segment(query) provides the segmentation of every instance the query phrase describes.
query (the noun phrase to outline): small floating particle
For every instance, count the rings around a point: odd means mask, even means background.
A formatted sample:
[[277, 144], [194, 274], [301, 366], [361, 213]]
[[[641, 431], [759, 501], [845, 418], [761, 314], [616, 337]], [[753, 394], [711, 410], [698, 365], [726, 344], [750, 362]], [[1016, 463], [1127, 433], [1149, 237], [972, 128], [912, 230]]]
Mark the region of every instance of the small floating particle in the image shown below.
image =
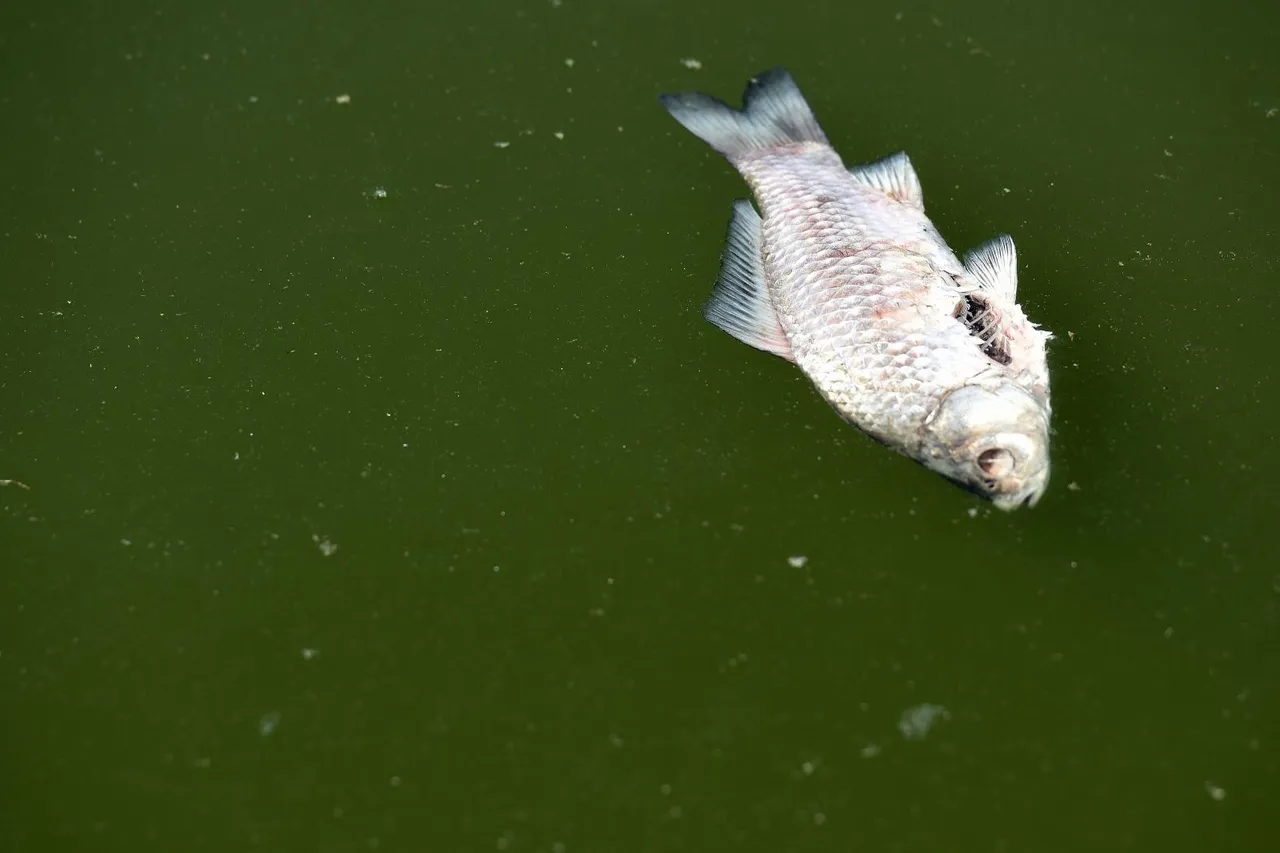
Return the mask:
[[314, 648], [303, 648], [301, 651], [301, 655], [304, 660], [312, 660], [319, 654], [319, 650]]
[[1075, 335], [1074, 331], [1068, 330], [1067, 335], [1068, 333], [1069, 340], [1074, 341]]
[[312, 539], [317, 545], [324, 557], [331, 556], [339, 550], [339, 546], [335, 543], [331, 542], [327, 537], [323, 539], [317, 535], [313, 534]]
[[917, 706], [909, 707], [903, 711], [899, 721], [898, 727], [904, 738], [908, 740], [923, 740], [928, 734], [938, 719], [946, 720], [950, 718], [950, 713], [945, 707], [928, 703], [924, 703]]
[[509, 147], [510, 143], [509, 141], [494, 141], [494, 147], [502, 149]]
[[691, 70], [700, 70], [702, 67], [702, 63], [696, 58], [689, 57], [681, 59], [680, 62], [683, 66]]
[[868, 744], [859, 751], [862, 758], [871, 758], [880, 754], [881, 748], [876, 744]]
[[1225, 799], [1227, 792], [1221, 787], [1210, 781], [1205, 781], [1205, 790], [1212, 799], [1219, 802]]
[[970, 518], [975, 518], [979, 515], [979, 510], [975, 507], [967, 508], [967, 513]]
[[261, 736], [266, 737], [271, 735], [276, 729], [280, 721], [281, 716], [278, 711], [272, 711], [263, 715], [259, 721], [259, 732]]
[[1273, 118], [1278, 115], [1280, 115], [1280, 107], [1271, 107], [1266, 110], [1264, 114], [1265, 118]]
[[346, 105], [351, 103], [351, 96], [345, 93], [336, 96], [334, 100], [338, 104], [342, 105]]
[[576, 61], [572, 58], [566, 58], [564, 61], [565, 66], [572, 68]]
[[557, 131], [553, 133], [554, 137], [558, 140], [563, 140], [565, 136], [563, 132]]
[[378, 199], [385, 199], [388, 195], [387, 190], [383, 187], [376, 187], [373, 192], [373, 196]]
[[790, 556], [787, 561], [790, 566], [794, 568], [802, 568], [807, 564], [808, 558], [803, 555], [796, 555], [794, 556]]
[[1067, 484], [1067, 489], [1070, 491], [1081, 491], [1081, 486], [1077, 482], [1072, 481]]
[[12, 479], [0, 479], [0, 486], [8, 486], [12, 485], [25, 490], [29, 491], [30, 487], [26, 484], [20, 481]]

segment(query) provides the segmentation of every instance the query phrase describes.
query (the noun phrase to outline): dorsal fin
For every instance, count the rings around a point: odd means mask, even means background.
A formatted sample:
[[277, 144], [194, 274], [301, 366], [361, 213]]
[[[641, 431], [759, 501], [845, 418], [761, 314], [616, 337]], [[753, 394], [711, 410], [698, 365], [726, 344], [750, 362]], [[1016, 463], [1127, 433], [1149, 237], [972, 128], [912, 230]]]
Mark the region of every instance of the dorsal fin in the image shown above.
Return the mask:
[[710, 297], [703, 310], [703, 315], [707, 320], [735, 338], [751, 346], [794, 362], [788, 339], [777, 317], [766, 285], [762, 253], [762, 221], [748, 200], [737, 200], [734, 204], [719, 275]]
[[1012, 237], [1006, 234], [1001, 234], [972, 250], [965, 256], [964, 264], [967, 271], [978, 283], [981, 288], [994, 293], [1012, 303], [1016, 301], [1017, 279], [1017, 268], [1016, 250]]
[[923, 191], [918, 177], [906, 153], [898, 152], [872, 163], [856, 166], [849, 169], [849, 173], [861, 183], [881, 190], [896, 200], [910, 205], [924, 211]]

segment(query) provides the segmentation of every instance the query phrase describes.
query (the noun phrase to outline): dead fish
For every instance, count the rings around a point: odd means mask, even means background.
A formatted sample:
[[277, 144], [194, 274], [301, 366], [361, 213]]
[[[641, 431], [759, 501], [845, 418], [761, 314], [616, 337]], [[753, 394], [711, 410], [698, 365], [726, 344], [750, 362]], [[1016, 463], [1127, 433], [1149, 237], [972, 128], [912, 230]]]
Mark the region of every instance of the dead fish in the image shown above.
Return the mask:
[[1016, 251], [1012, 237], [1002, 233], [959, 260], [925, 213], [921, 183], [906, 153], [900, 152], [868, 164], [847, 168], [827, 139], [788, 70], [777, 67], [750, 80], [741, 111], [702, 93], [663, 94], [659, 100], [678, 122], [726, 158], [747, 181], [760, 212], [747, 199], [734, 202], [718, 279], [702, 312], [706, 319], [742, 342], [796, 363], [827, 402], [847, 421], [870, 436], [1006, 510], [1037, 503], [1049, 482], [1050, 408], [1046, 345], [1053, 335], [1028, 319], [1016, 302]]

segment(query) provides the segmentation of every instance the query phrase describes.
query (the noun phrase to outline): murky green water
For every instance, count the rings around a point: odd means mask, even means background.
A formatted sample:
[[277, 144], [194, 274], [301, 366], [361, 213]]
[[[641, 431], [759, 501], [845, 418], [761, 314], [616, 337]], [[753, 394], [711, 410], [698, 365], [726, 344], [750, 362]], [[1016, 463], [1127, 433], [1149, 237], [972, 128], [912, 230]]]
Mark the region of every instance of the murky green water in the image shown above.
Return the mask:
[[[1275, 535], [1277, 240], [1280, 235], [1280, 13], [1240, 0], [1195, 9], [1142, 5], [641, 3], [8, 4], [0, 10], [0, 400], [0, 476], [22, 482], [0, 487], [0, 679], [3, 737], [0, 847], [7, 851], [1162, 851], [1280, 850], [1280, 574]], [[657, 106], [658, 91], [696, 87], [735, 100], [749, 75], [778, 63], [791, 67], [840, 151], [852, 162], [906, 148], [920, 171], [933, 218], [958, 249], [1007, 229], [1017, 237], [1028, 313], [1054, 331], [1055, 479], [1037, 509], [1002, 516], [844, 427], [790, 365], [737, 344], [699, 319], [739, 178]], [[938, 705], [927, 732], [900, 731], [903, 712]]]

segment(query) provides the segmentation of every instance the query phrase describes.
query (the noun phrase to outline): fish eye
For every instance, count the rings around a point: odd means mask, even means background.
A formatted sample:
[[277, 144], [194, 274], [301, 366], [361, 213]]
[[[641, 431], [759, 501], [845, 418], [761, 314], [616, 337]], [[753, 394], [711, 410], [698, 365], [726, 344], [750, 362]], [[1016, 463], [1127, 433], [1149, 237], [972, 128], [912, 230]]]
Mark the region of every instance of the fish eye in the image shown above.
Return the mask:
[[1015, 467], [1015, 460], [1013, 455], [1009, 450], [1002, 448], [990, 448], [980, 453], [977, 458], [977, 465], [984, 475], [991, 478], [998, 479], [1009, 475]]

